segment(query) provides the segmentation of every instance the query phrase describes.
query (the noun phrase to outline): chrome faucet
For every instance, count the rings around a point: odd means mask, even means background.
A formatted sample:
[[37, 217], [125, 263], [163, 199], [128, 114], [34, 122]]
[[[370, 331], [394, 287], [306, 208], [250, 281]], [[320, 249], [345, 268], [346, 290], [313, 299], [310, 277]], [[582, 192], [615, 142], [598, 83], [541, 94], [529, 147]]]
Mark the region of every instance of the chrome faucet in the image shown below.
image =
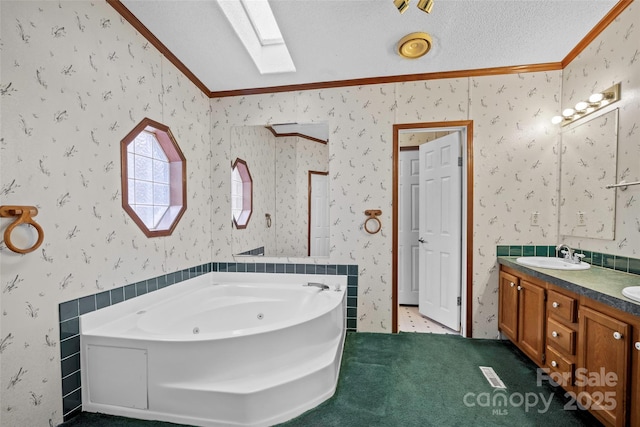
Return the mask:
[[321, 290], [327, 290], [331, 288], [327, 285], [322, 283], [314, 282], [309, 282], [305, 285], [302, 286], [310, 286], [317, 287]]
[[[569, 260], [572, 259], [573, 255], [573, 251], [572, 250], [568, 245], [564, 244], [558, 244], [556, 247], [556, 254], [559, 250], [564, 256], [564, 258]], [[564, 248], [566, 249], [561, 249]]]
[[560, 251], [564, 255], [564, 259], [568, 262], [576, 264], [580, 264], [581, 260], [586, 256], [583, 253], [577, 254], [566, 244], [558, 244], [556, 247], [556, 252]]

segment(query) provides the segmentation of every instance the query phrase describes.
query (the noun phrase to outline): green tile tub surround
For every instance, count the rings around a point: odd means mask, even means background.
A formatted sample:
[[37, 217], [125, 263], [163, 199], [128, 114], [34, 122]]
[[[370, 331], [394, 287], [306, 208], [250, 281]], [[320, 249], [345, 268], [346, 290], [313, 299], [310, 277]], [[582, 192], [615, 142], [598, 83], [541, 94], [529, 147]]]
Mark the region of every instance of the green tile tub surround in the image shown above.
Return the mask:
[[224, 272], [256, 272], [297, 274], [347, 275], [347, 313], [346, 322], [347, 330], [355, 332], [357, 328], [357, 304], [358, 266], [337, 264], [323, 265], [307, 264], [269, 263], [225, 263], [211, 262], [146, 280], [64, 302], [59, 304], [59, 317], [61, 372], [61, 383], [63, 394], [63, 420], [67, 421], [81, 412], [82, 408], [81, 386], [79, 380], [81, 375], [80, 356], [79, 315], [104, 308], [145, 294], [213, 271]]
[[[577, 253], [581, 253], [585, 255], [583, 261], [596, 266], [637, 275], [640, 275], [640, 259], [585, 250], [578, 248], [571, 248]], [[523, 245], [497, 245], [496, 253], [498, 257], [503, 256], [541, 256], [556, 257], [555, 245], [551, 246]]]

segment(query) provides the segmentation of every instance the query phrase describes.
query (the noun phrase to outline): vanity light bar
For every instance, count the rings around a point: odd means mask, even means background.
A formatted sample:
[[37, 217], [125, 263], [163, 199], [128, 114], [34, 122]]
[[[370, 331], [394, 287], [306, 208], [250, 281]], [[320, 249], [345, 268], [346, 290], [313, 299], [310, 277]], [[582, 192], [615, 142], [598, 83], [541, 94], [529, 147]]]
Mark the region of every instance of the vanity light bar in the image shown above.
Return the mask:
[[619, 100], [621, 96], [621, 84], [618, 83], [599, 93], [595, 93], [590, 96], [587, 101], [581, 101], [576, 104], [574, 108], [567, 108], [563, 110], [561, 115], [554, 116], [550, 121], [554, 124], [560, 124], [561, 126], [565, 126], [573, 122], [597, 111]]

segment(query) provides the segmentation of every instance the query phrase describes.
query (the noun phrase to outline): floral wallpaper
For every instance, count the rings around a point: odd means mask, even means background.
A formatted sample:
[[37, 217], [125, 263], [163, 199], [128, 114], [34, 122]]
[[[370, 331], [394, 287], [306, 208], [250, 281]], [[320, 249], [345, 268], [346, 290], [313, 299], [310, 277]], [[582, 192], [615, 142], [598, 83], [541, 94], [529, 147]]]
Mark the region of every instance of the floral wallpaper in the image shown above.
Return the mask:
[[[356, 262], [360, 267], [359, 330], [383, 332], [391, 331], [391, 274], [392, 144], [392, 124], [403, 123], [473, 119], [474, 123], [475, 191], [474, 212], [474, 337], [497, 337], [497, 273], [495, 269], [495, 245], [512, 241], [543, 242], [554, 240], [557, 221], [555, 202], [557, 191], [557, 134], [548, 119], [558, 108], [557, 95], [560, 89], [560, 72], [516, 75], [318, 90], [291, 94], [287, 105], [297, 105], [296, 111], [286, 111], [286, 94], [225, 98], [212, 101], [213, 117], [225, 117], [212, 132], [224, 134], [226, 127], [249, 120], [251, 125], [273, 121], [329, 121], [331, 139], [329, 147], [331, 186], [331, 262]], [[382, 232], [370, 236], [362, 228], [365, 209], [382, 209]], [[528, 217], [533, 210], [540, 212], [540, 226], [529, 226]]]
[[600, 116], [577, 121], [564, 128], [561, 136], [562, 142], [560, 156], [560, 191], [559, 202], [560, 208], [559, 229], [561, 235], [567, 235], [612, 240], [614, 235], [615, 215], [615, 192], [604, 187], [615, 180], [617, 151], [618, 110], [614, 109]]
[[[60, 302], [211, 261], [214, 240], [209, 219], [212, 214], [210, 120], [209, 100], [105, 2], [73, 1], [4, 1], [0, 3], [2, 51], [0, 91], [1, 101], [1, 139], [0, 204], [36, 205], [40, 211], [35, 220], [44, 228], [44, 244], [36, 251], [22, 256], [8, 250], [4, 244], [0, 246], [0, 287], [1, 309], [0, 352], [1, 424], [8, 426], [33, 426], [56, 425], [62, 422], [59, 333], [56, 327]], [[121, 207], [120, 140], [145, 116], [169, 126], [187, 160], [187, 209], [172, 237], [147, 239]], [[0, 224], [4, 230], [11, 220], [2, 218]], [[20, 230], [28, 238], [30, 229]]]
[[274, 196], [276, 209], [273, 213], [272, 223], [276, 233], [276, 244], [275, 251], [265, 255], [270, 256], [303, 256], [307, 254], [306, 230], [302, 228], [302, 218], [307, 209], [301, 210], [297, 200], [297, 187], [306, 181], [300, 181], [297, 172], [297, 160], [296, 145], [299, 138], [293, 137], [280, 137], [276, 139], [274, 172], [276, 176], [276, 189]]
[[[307, 255], [308, 170], [328, 171], [328, 150], [326, 145], [298, 137], [276, 137], [263, 125], [261, 126], [240, 126], [231, 128], [231, 162], [240, 157], [247, 162], [253, 181], [253, 212], [247, 228], [238, 230], [234, 227], [232, 231], [232, 253], [239, 254], [264, 246], [264, 255], [268, 257], [303, 257]], [[271, 215], [271, 227], [267, 227], [265, 214]]]
[[[253, 184], [252, 193], [252, 213], [246, 228], [240, 229], [232, 228], [232, 253], [241, 253], [261, 247], [265, 247], [265, 253], [275, 253], [275, 228], [266, 226], [265, 213], [275, 214], [275, 189], [276, 189], [274, 168], [275, 158], [275, 139], [269, 130], [262, 126], [239, 126], [231, 129], [231, 157], [227, 173], [231, 173], [230, 165], [238, 158], [245, 161], [251, 175]], [[227, 209], [229, 221], [231, 217], [231, 208]], [[229, 194], [223, 194], [225, 199], [229, 201]], [[230, 187], [226, 189], [230, 192]]]
[[[473, 120], [473, 336], [497, 338], [497, 285], [496, 244], [547, 244], [558, 241], [558, 163], [559, 129], [549, 121], [565, 105], [586, 97], [591, 90], [622, 81], [619, 123], [618, 179], [638, 180], [639, 58], [636, 33], [640, 18], [634, 3], [563, 71], [373, 85], [215, 99], [208, 99], [105, 2], [73, 1], [1, 1], [0, 6], [1, 65], [0, 84], [0, 203], [36, 205], [40, 211], [36, 219], [45, 230], [45, 242], [37, 252], [19, 256], [0, 244], [0, 400], [1, 425], [58, 425], [62, 420], [58, 324], [58, 303], [204, 263], [233, 261], [229, 198], [232, 127], [291, 122], [327, 122], [330, 130], [329, 154], [331, 251], [329, 259], [287, 258], [291, 261], [358, 265], [358, 331], [391, 332], [392, 196], [392, 124], [461, 120]], [[188, 208], [172, 236], [147, 239], [121, 208], [119, 142], [144, 116], [169, 125], [187, 159]], [[636, 207], [640, 187], [631, 187], [625, 192], [617, 191], [616, 239], [609, 242], [583, 238], [566, 238], [567, 243], [614, 254], [633, 255], [640, 249], [640, 221]], [[363, 230], [365, 209], [381, 209], [382, 232], [371, 236]], [[529, 218], [532, 211], [539, 211], [539, 226], [531, 225]]]
[[309, 171], [327, 172], [329, 167], [328, 146], [325, 144], [298, 137], [277, 137], [276, 142], [276, 214], [275, 218], [276, 236], [276, 251], [273, 255], [280, 257], [295, 257], [305, 256], [308, 252], [308, 191]]
[[[618, 108], [618, 132], [617, 177], [610, 177], [602, 185], [618, 183], [623, 180], [630, 182], [640, 180], [640, 164], [637, 159], [640, 148], [640, 48], [638, 42], [640, 27], [640, 8], [637, 2], [632, 2], [622, 14], [593, 42], [575, 59], [564, 69], [561, 102], [563, 108], [572, 107], [579, 101], [587, 99], [592, 93], [601, 91], [617, 83], [621, 83], [621, 100], [611, 105], [611, 109]], [[615, 233], [614, 240], [603, 240], [594, 238], [561, 236], [562, 240], [571, 246], [618, 255], [634, 257], [640, 256], [640, 216], [638, 208], [640, 201], [640, 186], [632, 186], [625, 190], [606, 190], [616, 197]], [[594, 164], [593, 174], [598, 175], [597, 165]]]

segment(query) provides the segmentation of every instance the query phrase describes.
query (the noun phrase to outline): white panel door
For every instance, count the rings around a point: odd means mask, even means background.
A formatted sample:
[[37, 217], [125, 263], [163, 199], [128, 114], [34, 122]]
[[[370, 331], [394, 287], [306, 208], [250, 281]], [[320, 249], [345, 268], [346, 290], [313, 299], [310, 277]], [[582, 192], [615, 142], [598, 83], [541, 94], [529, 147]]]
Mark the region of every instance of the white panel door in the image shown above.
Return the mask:
[[310, 237], [310, 241], [309, 256], [329, 256], [329, 182], [328, 173], [310, 172], [310, 187], [309, 191], [310, 203], [310, 225], [309, 229]]
[[424, 315], [456, 331], [460, 331], [460, 309], [458, 302], [461, 295], [461, 203], [462, 199], [461, 188], [461, 167], [457, 165], [460, 154], [460, 132], [456, 132], [424, 144], [420, 145], [420, 257], [419, 312]]
[[404, 305], [419, 305], [419, 241], [419, 153], [417, 149], [410, 151], [401, 151], [399, 158], [399, 209], [398, 242], [398, 303]]

